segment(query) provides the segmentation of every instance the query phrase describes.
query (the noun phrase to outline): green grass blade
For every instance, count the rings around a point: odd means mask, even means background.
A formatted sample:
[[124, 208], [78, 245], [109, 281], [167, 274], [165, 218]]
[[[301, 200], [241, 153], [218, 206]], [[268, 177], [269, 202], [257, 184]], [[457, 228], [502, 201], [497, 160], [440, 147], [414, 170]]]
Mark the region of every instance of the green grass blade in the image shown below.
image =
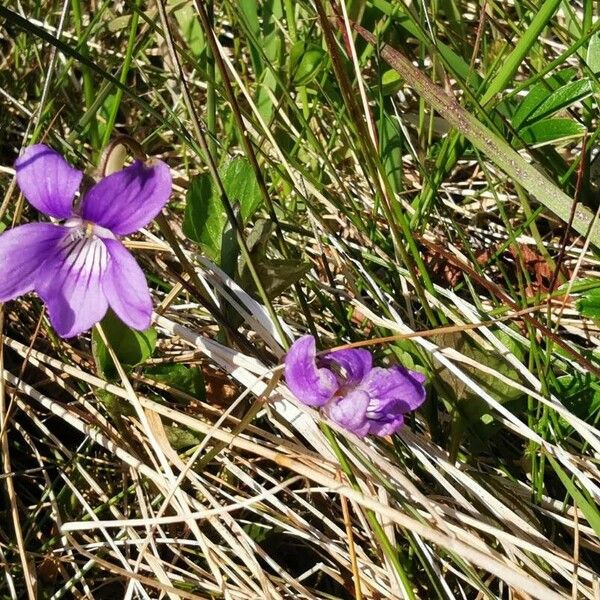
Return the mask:
[[[381, 55], [388, 64], [398, 71], [424, 100], [438, 112], [455, 128], [508, 175], [530, 193], [541, 203], [565, 222], [569, 221], [573, 200], [516, 152], [507, 142], [479, 122], [477, 118], [458, 103], [455, 98], [434, 83], [413, 65], [405, 56], [387, 44], [381, 44], [380, 49]], [[575, 231], [584, 236], [589, 235], [593, 245], [600, 248], [600, 224], [594, 221], [592, 212], [578, 203], [572, 225]], [[374, 35], [359, 25], [354, 26], [363, 38], [373, 44], [379, 43]]]

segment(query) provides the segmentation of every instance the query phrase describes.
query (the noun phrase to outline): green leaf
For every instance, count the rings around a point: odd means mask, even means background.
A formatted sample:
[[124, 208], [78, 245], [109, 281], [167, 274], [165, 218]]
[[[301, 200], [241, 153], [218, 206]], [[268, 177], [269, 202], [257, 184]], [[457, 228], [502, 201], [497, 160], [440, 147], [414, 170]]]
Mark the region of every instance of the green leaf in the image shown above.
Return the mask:
[[[277, 79], [271, 68], [265, 68], [260, 79], [256, 100], [256, 106], [263, 120], [268, 123], [271, 119], [274, 110], [273, 97], [276, 97]], [[264, 37], [265, 52], [266, 58], [272, 64], [276, 64], [278, 57], [280, 57], [283, 46], [281, 36], [279, 31], [274, 31]]]
[[258, 4], [257, 0], [238, 0], [236, 4], [238, 10], [245, 27], [248, 31], [248, 35], [250, 43], [248, 46], [254, 72], [259, 76], [263, 71], [264, 67], [261, 54], [257, 49], [255, 41], [259, 40], [261, 36], [260, 29], [260, 21], [258, 13]]
[[260, 523], [250, 522], [243, 525], [242, 527], [247, 535], [257, 544], [264, 544], [269, 538], [275, 534], [279, 534], [284, 533], [283, 528], [267, 525]]
[[564, 108], [569, 106], [587, 97], [592, 94], [593, 90], [591, 81], [587, 79], [581, 79], [566, 84], [555, 91], [530, 114], [526, 121], [529, 124], [549, 116]]
[[591, 71], [595, 74], [600, 73], [600, 33], [596, 33], [590, 38], [587, 51], [586, 62]]
[[555, 459], [547, 453], [545, 453], [548, 460], [557, 474], [566, 489], [585, 516], [589, 524], [594, 530], [597, 536], [600, 536], [600, 513], [596, 505], [588, 499], [584, 493], [582, 493], [572, 480], [570, 476], [566, 473]]
[[[272, 300], [277, 297], [287, 289], [298, 281], [311, 270], [311, 264], [305, 262], [300, 259], [272, 259], [265, 256], [263, 259], [253, 260], [258, 276], [264, 287], [267, 297]], [[243, 265], [240, 280], [241, 286], [256, 296], [256, 290], [254, 281], [246, 264]]]
[[[452, 73], [458, 76], [464, 81], [469, 83], [475, 90], [480, 84], [482, 79], [470, 65], [439, 38], [436, 42], [436, 49], [439, 53]], [[431, 42], [425, 30], [412, 21], [410, 16], [399, 13], [397, 4], [383, 0], [372, 0], [372, 4], [385, 14], [392, 18], [395, 26], [406, 31], [409, 37], [414, 37], [425, 45], [429, 45]]]
[[291, 48], [289, 61], [290, 67], [290, 78], [293, 85], [298, 86], [302, 86], [306, 85], [318, 77], [322, 71], [327, 59], [327, 53], [320, 47], [314, 44], [307, 44], [304, 40], [299, 40]]
[[595, 319], [600, 319], [600, 288], [595, 288], [583, 294], [577, 302], [577, 309], [580, 313], [583, 316]]
[[[135, 331], [123, 323], [113, 312], [109, 311], [101, 323], [102, 328], [109, 343], [123, 367], [128, 370], [151, 357], [155, 347], [157, 338], [156, 330], [152, 327], [144, 331]], [[97, 329], [94, 329], [92, 335], [92, 351], [99, 373], [108, 380], [118, 379], [118, 374], [115, 365]]]
[[129, 401], [113, 394], [101, 388], [96, 388], [94, 392], [95, 395], [101, 403], [105, 406], [109, 413], [115, 420], [118, 424], [123, 417], [129, 417], [135, 415], [135, 409]]
[[205, 400], [205, 384], [202, 372], [198, 367], [190, 367], [180, 364], [162, 364], [143, 369], [144, 373], [154, 380], [158, 381], [201, 400]]
[[[574, 372], [573, 374], [565, 375], [558, 378], [553, 387], [554, 392], [564, 406], [572, 413], [583, 420], [593, 417], [600, 408], [600, 386], [598, 380], [588, 373], [584, 373]], [[569, 427], [568, 423], [561, 416], [559, 420], [564, 427]]]
[[169, 4], [179, 26], [179, 29], [191, 52], [195, 57], [199, 57], [206, 47], [206, 43], [202, 29], [193, 6], [192, 0], [169, 0]]
[[264, 256], [268, 242], [272, 235], [275, 229], [274, 223], [272, 221], [265, 219], [258, 219], [247, 236], [246, 242], [248, 249], [252, 256]]
[[257, 0], [238, 0], [238, 8], [245, 18], [248, 26], [250, 30], [253, 34], [258, 35], [260, 31], [260, 22], [258, 14], [258, 4]]
[[396, 71], [392, 69], [387, 69], [381, 77], [381, 92], [384, 96], [396, 94], [402, 87], [403, 83], [403, 79]]
[[[404, 137], [396, 124], [390, 116], [384, 113], [378, 123], [379, 142], [382, 161], [385, 171], [396, 192], [402, 189], [403, 182], [402, 178], [403, 172], [403, 165], [402, 160], [404, 145]], [[396, 73], [393, 70], [389, 72]]]
[[214, 261], [218, 261], [220, 255], [222, 230], [227, 220], [227, 216], [221, 201], [212, 184], [211, 177], [207, 174], [202, 174], [192, 178], [186, 196], [186, 209], [183, 224], [183, 232], [190, 239], [198, 243], [209, 258]]
[[[208, 174], [202, 174], [192, 178], [186, 197], [186, 208], [183, 226], [184, 234], [190, 239], [198, 243], [209, 258], [219, 264], [221, 263], [221, 251], [223, 243], [223, 235], [228, 218], [217, 190]], [[240, 215], [244, 223], [255, 213], [263, 200], [251, 165], [245, 158], [237, 157], [232, 160], [219, 171], [226, 193], [232, 203], [239, 203], [240, 209]]]
[[227, 194], [233, 204], [239, 202], [242, 222], [246, 223], [250, 217], [254, 214], [261, 204], [262, 197], [258, 183], [255, 176], [254, 171], [248, 160], [242, 157], [236, 157], [227, 164], [221, 173], [222, 180]]
[[538, 43], [538, 39], [542, 32], [546, 27], [559, 7], [561, 0], [544, 0], [540, 6], [528, 27], [525, 27], [511, 52], [504, 58], [499, 69], [493, 76], [485, 93], [480, 99], [480, 104], [485, 107], [493, 98], [507, 87], [513, 79], [521, 65], [534, 45]]
[[256, 265], [258, 274], [265, 287], [265, 291], [269, 299], [274, 299], [299, 280], [311, 270], [311, 264], [298, 259], [269, 259]]
[[551, 92], [546, 87], [545, 82], [541, 82], [533, 87], [531, 90], [520, 103], [512, 119], [512, 124], [514, 128], [518, 130], [520, 127], [534, 111], [538, 109], [550, 95]]
[[587, 88], [592, 86], [588, 80], [579, 80], [569, 83], [568, 82], [576, 73], [575, 68], [568, 68], [560, 71], [552, 76], [547, 78], [533, 86], [529, 93], [520, 101], [517, 109], [512, 119], [512, 125], [517, 130], [524, 124], [530, 125], [534, 122], [578, 100], [578, 94], [587, 92]]
[[205, 436], [179, 425], [175, 426], [171, 425], [165, 425], [164, 427], [167, 438], [170, 444], [174, 450], [179, 451], [198, 445]]
[[[461, 333], [449, 333], [434, 336], [434, 341], [442, 347], [452, 348], [476, 362], [493, 369], [502, 375], [516, 382], [521, 382], [518, 372], [513, 368], [491, 348], [483, 348], [476, 343], [471, 336]], [[459, 404], [462, 413], [472, 425], [476, 426], [481, 432], [481, 426], [490, 424], [493, 419], [489, 405], [466, 386], [464, 382], [444, 366], [436, 362], [437, 369], [436, 374], [447, 386], [447, 390]], [[503, 404], [517, 400], [523, 395], [521, 391], [501, 381], [494, 374], [489, 374], [471, 366], [460, 364], [460, 369], [499, 402]], [[497, 334], [506, 347], [518, 357], [522, 356], [522, 349], [507, 334]]]
[[586, 130], [585, 126], [569, 118], [552, 118], [537, 122], [520, 130], [519, 135], [523, 143], [527, 145], [539, 145], [582, 136]]
[[573, 282], [564, 282], [556, 291], [560, 293], [565, 293], [576, 294], [586, 292], [596, 288], [600, 289], [600, 280], [596, 277], [582, 277]]
[[[248, 236], [247, 242], [250, 254], [258, 276], [262, 283], [269, 299], [274, 299], [289, 287], [301, 279], [311, 268], [310, 264], [298, 258], [276, 259], [267, 256], [267, 248], [274, 226], [270, 221], [259, 219]], [[241, 286], [252, 294], [257, 295], [254, 280], [246, 263], [241, 264], [239, 281]]]

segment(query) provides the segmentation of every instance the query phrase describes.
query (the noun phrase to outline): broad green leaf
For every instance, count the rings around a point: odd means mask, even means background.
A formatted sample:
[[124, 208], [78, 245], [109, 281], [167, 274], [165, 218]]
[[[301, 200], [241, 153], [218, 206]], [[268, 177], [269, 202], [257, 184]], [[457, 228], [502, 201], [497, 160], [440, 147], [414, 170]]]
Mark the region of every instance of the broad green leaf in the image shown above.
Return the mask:
[[[223, 236], [228, 220], [222, 201], [209, 175], [201, 174], [191, 180], [186, 197], [186, 210], [183, 225], [184, 234], [190, 239], [198, 243], [209, 258], [216, 262], [221, 263], [221, 252], [223, 241]], [[245, 158], [237, 157], [232, 160], [219, 171], [226, 192], [231, 202], [240, 206], [240, 214], [243, 222], [247, 221], [255, 212], [261, 203], [262, 197], [252, 167]]]
[[255, 543], [264, 545], [268, 538], [276, 534], [280, 534], [284, 532], [282, 528], [264, 524], [260, 523], [250, 522], [241, 526], [245, 532]]
[[135, 408], [129, 401], [108, 391], [101, 388], [96, 388], [94, 392], [95, 395], [101, 403], [105, 406], [109, 413], [115, 420], [117, 424], [121, 421], [123, 417], [129, 417], [135, 415]]
[[600, 288], [595, 288], [583, 294], [577, 302], [577, 309], [583, 316], [595, 319], [600, 319]]
[[164, 425], [165, 432], [170, 445], [171, 445], [174, 450], [179, 451], [198, 445], [205, 436], [179, 425], [175, 426], [171, 425]]
[[144, 373], [154, 380], [158, 381], [201, 400], [205, 399], [205, 387], [204, 378], [201, 370], [196, 367], [190, 367], [180, 364], [163, 364], [144, 369]]
[[264, 285], [266, 293], [269, 299], [274, 299], [299, 280], [311, 270], [311, 264], [299, 259], [271, 259], [257, 265], [257, 270], [258, 274]]
[[381, 78], [381, 92], [384, 96], [396, 94], [402, 87], [403, 83], [403, 79], [396, 71], [392, 69], [387, 69], [383, 74]]
[[509, 55], [504, 59], [500, 68], [493, 76], [484, 94], [480, 99], [481, 106], [485, 106], [492, 101], [494, 97], [505, 89], [510, 84], [525, 58], [529, 53], [532, 47], [538, 43], [538, 38], [553, 17], [560, 5], [561, 0], [544, 0], [534, 16], [528, 27], [524, 27], [520, 36]]
[[[277, 86], [277, 79], [271, 68], [265, 68], [260, 79], [256, 101], [257, 108], [264, 121], [269, 122], [272, 116], [274, 109], [273, 100]], [[276, 29], [264, 38], [265, 47], [264, 47], [266, 58], [275, 69], [280, 57], [283, 46], [280, 32]]]
[[[404, 144], [404, 137], [390, 116], [384, 113], [383, 117], [377, 122], [378, 126], [380, 150], [382, 162], [386, 173], [396, 192], [402, 189], [402, 182], [403, 166], [402, 159]], [[396, 73], [392, 70], [391, 72]]]
[[277, 92], [278, 80], [281, 68], [285, 66], [284, 55], [284, 37], [279, 25], [283, 16], [283, 6], [281, 0], [268, 0], [270, 1], [257, 3], [261, 9], [262, 25], [261, 30], [256, 37], [261, 39], [258, 42], [264, 55], [263, 71], [256, 74], [256, 78], [259, 83], [256, 98], [256, 105], [262, 118], [268, 123], [271, 119], [275, 108], [273, 98], [278, 96]]
[[258, 253], [265, 253], [266, 245], [273, 234], [275, 227], [272, 221], [265, 219], [258, 219], [247, 236], [246, 243], [249, 251], [252, 255], [256, 255]]
[[593, 91], [592, 83], [587, 79], [583, 79], [568, 83], [555, 91], [530, 114], [526, 121], [529, 124], [542, 119], [591, 95]]
[[190, 239], [198, 243], [209, 258], [214, 261], [218, 261], [220, 256], [221, 238], [224, 226], [227, 220], [226, 212], [208, 174], [202, 174], [192, 178], [186, 196], [186, 209], [183, 224], [183, 232]]
[[523, 123], [530, 118], [531, 115], [541, 107], [554, 91], [565, 86], [576, 74], [577, 70], [574, 68], [566, 68], [543, 80], [534, 85], [529, 92], [524, 98], [518, 100], [518, 106], [512, 118], [512, 124], [514, 128], [518, 130]]
[[[591, 374], [587, 373], [574, 372], [573, 374], [565, 375], [558, 378], [553, 388], [554, 392], [564, 406], [572, 413], [583, 420], [593, 417], [600, 408], [600, 384]], [[560, 423], [565, 427], [569, 426], [567, 422], [560, 416]]]
[[538, 145], [581, 136], [586, 132], [586, 127], [570, 118], [552, 118], [537, 122], [520, 130], [519, 135], [524, 144], [531, 145]]
[[306, 85], [312, 81], [320, 75], [327, 60], [327, 54], [322, 48], [314, 44], [308, 44], [300, 40], [291, 47], [289, 62], [290, 78], [293, 85], [298, 86]]
[[[269, 221], [261, 219], [256, 224], [248, 236], [248, 246], [255, 269], [268, 297], [273, 300], [289, 287], [301, 279], [310, 270], [311, 265], [298, 258], [280, 259], [273, 259], [267, 255], [267, 246], [273, 230], [273, 224]], [[251, 293], [256, 295], [256, 286], [245, 261], [240, 268], [240, 285]]]
[[[450, 71], [461, 78], [462, 80], [471, 84], [474, 89], [478, 87], [482, 80], [480, 76], [475, 70], [470, 67], [469, 63], [442, 41], [438, 39], [436, 42], [436, 50], [442, 57]], [[396, 3], [385, 0], [372, 0], [372, 4], [384, 13], [392, 18], [395, 26], [405, 30], [410, 36], [415, 38], [428, 47], [431, 43], [428, 34], [421, 28], [407, 15], [398, 13], [398, 7]]]
[[600, 279], [596, 277], [582, 277], [573, 282], [564, 282], [556, 291], [560, 293], [566, 293], [575, 294], [587, 292], [596, 289], [600, 289]]
[[169, 4], [171, 11], [175, 16], [182, 36], [186, 42], [191, 52], [195, 57], [199, 57], [206, 47], [206, 43], [203, 32], [193, 5], [192, 0], [169, 0]]
[[[258, 41], [261, 37], [261, 28], [260, 19], [258, 11], [258, 0], [237, 0], [236, 7], [242, 20], [250, 35], [251, 39]], [[249, 47], [252, 63], [255, 73], [259, 76], [262, 72], [264, 67], [261, 56], [261, 53], [257, 51], [254, 44], [250, 43]]]
[[[302, 278], [311, 268], [311, 264], [298, 259], [274, 259], [265, 257], [262, 259], [254, 259], [253, 262], [259, 278], [264, 287], [266, 294], [269, 299], [273, 299], [277, 297], [284, 291]], [[256, 290], [253, 279], [245, 264], [241, 273], [241, 286], [245, 289], [256, 295]]]
[[591, 71], [595, 74], [600, 74], [600, 33], [596, 33], [590, 38], [587, 51], [586, 62]]
[[259, 207], [262, 201], [262, 197], [258, 183], [255, 176], [254, 171], [248, 160], [241, 157], [237, 157], [232, 160], [222, 169], [221, 176], [226, 192], [232, 203], [239, 203], [241, 217], [244, 224], [254, 214]]
[[551, 93], [543, 82], [534, 86], [531, 90], [519, 104], [517, 110], [513, 116], [512, 121], [513, 127], [518, 130], [520, 127], [535, 110], [541, 106]]
[[[102, 328], [110, 345], [122, 366], [127, 370], [134, 366], [142, 363], [151, 357], [155, 347], [157, 338], [156, 330], [152, 327], [144, 331], [135, 331], [123, 323], [110, 309], [107, 314], [101, 322]], [[97, 329], [93, 329], [92, 338], [92, 350], [98, 371], [108, 380], [116, 379], [118, 375], [115, 365]]]
[[[111, 33], [116, 33], [120, 31], [129, 27], [131, 20], [131, 14], [113, 17], [107, 24], [107, 30]], [[148, 18], [156, 18], [156, 9], [150, 9], [147, 14]]]
[[257, 0], [238, 0], [237, 3], [238, 8], [244, 17], [250, 30], [253, 34], [258, 35], [260, 31], [260, 22], [258, 14], [258, 4]]
[[[519, 374], [501, 357], [491, 348], [481, 348], [469, 335], [461, 333], [449, 333], [434, 336], [434, 341], [442, 347], [452, 348], [476, 362], [493, 369], [503, 376], [516, 382], [520, 381]], [[436, 363], [437, 368], [436, 373], [439, 378], [447, 384], [447, 390], [452, 394], [459, 405], [462, 412], [471, 424], [477, 427], [490, 424], [493, 420], [488, 404], [468, 388], [464, 382], [440, 363]], [[519, 399], [523, 395], [521, 391], [505, 383], [492, 374], [486, 373], [474, 367], [462, 364], [459, 368], [499, 402], [503, 404]], [[504, 334], [497, 335], [510, 351], [518, 357], [522, 355], [521, 349], [511, 338]]]

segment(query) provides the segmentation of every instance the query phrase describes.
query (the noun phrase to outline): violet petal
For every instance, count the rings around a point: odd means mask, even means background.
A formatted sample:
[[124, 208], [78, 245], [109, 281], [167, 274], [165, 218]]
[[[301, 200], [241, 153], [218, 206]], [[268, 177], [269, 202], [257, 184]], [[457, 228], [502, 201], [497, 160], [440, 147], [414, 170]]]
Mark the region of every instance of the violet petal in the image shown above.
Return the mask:
[[63, 157], [52, 149], [42, 144], [37, 144], [28, 147], [23, 154], [15, 163], [17, 183], [20, 189], [29, 202], [37, 209], [47, 215], [60, 219], [67, 219], [72, 216], [73, 202], [75, 195], [79, 188], [83, 174], [68, 164]]
[[382, 415], [391, 412], [400, 414], [414, 410], [420, 406], [425, 399], [426, 392], [423, 383], [426, 377], [420, 373], [412, 371], [397, 365], [390, 368], [373, 368], [360, 385], [360, 389], [366, 391], [371, 399], [371, 404], [369, 411], [374, 411]]
[[29, 223], [7, 231], [0, 236], [0, 265], [2, 265], [2, 276], [0, 280], [0, 302], [13, 299], [34, 289], [35, 277], [41, 264], [55, 249], [60, 239], [66, 235], [65, 227], [48, 223]]
[[285, 358], [285, 379], [289, 388], [299, 401], [309, 406], [323, 406], [334, 394], [338, 387], [337, 377], [331, 371], [325, 368], [318, 368], [316, 364], [316, 346], [314, 338], [310, 334], [297, 339], [290, 348]]
[[368, 350], [362, 349], [345, 349], [336, 351], [326, 354], [323, 358], [323, 363], [327, 364], [332, 362], [343, 369], [343, 376], [340, 380], [340, 384], [354, 386], [359, 384], [370, 371], [372, 368], [372, 355]]
[[370, 399], [367, 393], [360, 389], [355, 389], [345, 396], [338, 398], [334, 398], [327, 406], [325, 410], [332, 420], [341, 426], [359, 436], [365, 436], [369, 432], [370, 426], [367, 416], [367, 410], [369, 405]]
[[380, 420], [369, 420], [369, 434], [375, 435], [383, 437], [391, 435], [401, 429], [404, 424], [404, 416], [401, 414], [396, 414], [394, 415], [386, 415], [386, 417]]
[[138, 161], [129, 166], [102, 179], [91, 188], [84, 197], [82, 205], [82, 218], [100, 225], [119, 235], [127, 235], [147, 225], [161, 210], [168, 200], [171, 192], [171, 177], [169, 167], [161, 160], [155, 160], [148, 164]]
[[51, 323], [58, 334], [66, 338], [75, 336], [89, 329], [104, 317], [109, 306], [102, 288], [102, 280], [107, 268], [109, 257], [107, 249], [103, 241], [95, 236], [88, 237], [81, 228], [73, 228], [59, 244], [56, 252], [52, 254], [41, 264], [35, 285], [36, 290], [47, 306]]
[[134, 329], [141, 330], [147, 329], [151, 325], [152, 301], [144, 273], [128, 250], [117, 240], [103, 239], [111, 259], [103, 281], [103, 288], [109, 305], [123, 322]]

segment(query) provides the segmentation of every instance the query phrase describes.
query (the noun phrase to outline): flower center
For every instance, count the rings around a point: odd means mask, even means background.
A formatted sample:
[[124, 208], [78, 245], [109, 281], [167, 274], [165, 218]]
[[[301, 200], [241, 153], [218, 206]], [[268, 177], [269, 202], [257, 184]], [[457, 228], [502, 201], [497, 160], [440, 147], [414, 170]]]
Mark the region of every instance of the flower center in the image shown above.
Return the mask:
[[68, 232], [59, 244], [59, 250], [68, 269], [89, 275], [103, 273], [108, 263], [108, 251], [97, 230], [97, 226], [92, 223], [84, 221], [78, 218], [68, 219], [65, 226]]
[[72, 217], [64, 222], [64, 226], [70, 229], [77, 229], [82, 230], [85, 237], [89, 238], [96, 236], [100, 238], [117, 239], [115, 235], [108, 229], [90, 221], [77, 217]]

